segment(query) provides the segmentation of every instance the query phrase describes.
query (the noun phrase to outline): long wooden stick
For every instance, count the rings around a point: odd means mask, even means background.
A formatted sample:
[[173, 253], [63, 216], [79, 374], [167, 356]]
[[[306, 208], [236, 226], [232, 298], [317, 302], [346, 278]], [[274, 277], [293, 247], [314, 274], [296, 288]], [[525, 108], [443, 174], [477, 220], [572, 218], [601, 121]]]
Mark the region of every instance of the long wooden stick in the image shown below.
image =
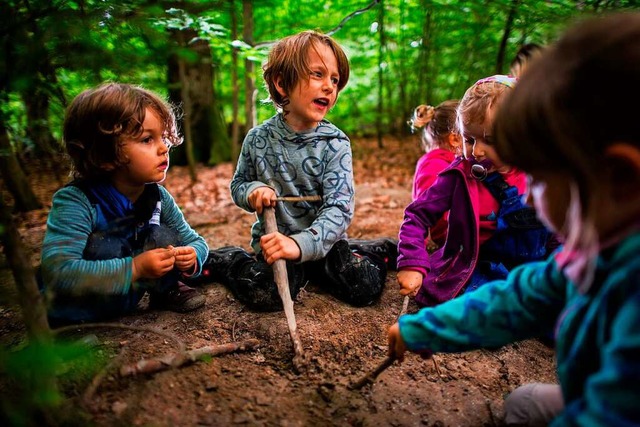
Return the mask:
[[[387, 358], [380, 363], [374, 370], [367, 374], [359, 380], [349, 385], [348, 388], [352, 390], [360, 389], [361, 388], [368, 384], [372, 384], [379, 375], [385, 370], [392, 365], [396, 358], [392, 356], [387, 356]], [[403, 298], [403, 304], [400, 312], [397, 318], [398, 318], [407, 312], [410, 298], [408, 295]]]
[[368, 384], [372, 384], [379, 375], [385, 370], [393, 364], [396, 359], [394, 356], [387, 356], [375, 369], [354, 383], [348, 385], [348, 389], [353, 390], [361, 389], [363, 387]]
[[276, 201], [290, 202], [305, 201], [321, 201], [322, 197], [319, 195], [314, 195], [312, 196], [286, 196], [278, 197], [277, 196]]
[[[286, 261], [282, 258], [273, 263], [274, 278], [277, 286], [279, 294], [282, 300], [285, 314], [288, 326], [294, 349], [294, 356], [293, 363], [296, 370], [300, 371], [304, 364], [304, 357], [301, 342], [297, 332], [297, 328], [293, 304], [290, 292], [286, 266]], [[271, 207], [264, 207], [263, 212], [265, 223], [265, 231], [268, 233], [278, 232], [277, 225], [274, 209]]]
[[122, 366], [120, 369], [120, 376], [133, 376], [139, 374], [147, 374], [181, 366], [209, 356], [213, 356], [240, 351], [252, 350], [259, 345], [259, 341], [255, 339], [249, 339], [244, 341], [228, 343], [219, 345], [202, 347], [187, 351], [168, 354], [161, 358], [153, 359], [143, 359], [134, 364]]

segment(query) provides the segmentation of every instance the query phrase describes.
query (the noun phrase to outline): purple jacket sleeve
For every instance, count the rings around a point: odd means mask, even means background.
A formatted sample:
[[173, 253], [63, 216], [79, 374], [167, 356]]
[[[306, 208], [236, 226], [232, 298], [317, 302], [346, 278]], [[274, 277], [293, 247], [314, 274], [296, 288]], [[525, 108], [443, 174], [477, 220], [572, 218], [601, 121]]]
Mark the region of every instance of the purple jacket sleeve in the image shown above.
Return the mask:
[[445, 174], [439, 176], [432, 186], [416, 200], [406, 207], [404, 214], [404, 219], [399, 232], [399, 244], [398, 269], [405, 267], [419, 267], [429, 271], [430, 267], [425, 245], [425, 241], [430, 229], [451, 207], [452, 190], [455, 186], [457, 177], [453, 174]]

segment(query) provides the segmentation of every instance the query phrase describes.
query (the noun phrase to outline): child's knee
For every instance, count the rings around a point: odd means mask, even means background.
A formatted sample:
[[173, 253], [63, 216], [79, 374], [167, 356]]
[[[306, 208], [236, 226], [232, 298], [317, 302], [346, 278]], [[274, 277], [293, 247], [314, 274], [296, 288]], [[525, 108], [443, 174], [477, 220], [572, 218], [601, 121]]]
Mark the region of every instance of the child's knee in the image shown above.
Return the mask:
[[127, 239], [102, 232], [94, 232], [89, 237], [83, 253], [83, 258], [87, 260], [105, 260], [130, 256], [132, 253], [132, 249]]
[[517, 387], [506, 399], [504, 404], [505, 420], [505, 425], [518, 426], [546, 426], [552, 419], [556, 417], [563, 407], [563, 399], [559, 385], [552, 384], [532, 383]]

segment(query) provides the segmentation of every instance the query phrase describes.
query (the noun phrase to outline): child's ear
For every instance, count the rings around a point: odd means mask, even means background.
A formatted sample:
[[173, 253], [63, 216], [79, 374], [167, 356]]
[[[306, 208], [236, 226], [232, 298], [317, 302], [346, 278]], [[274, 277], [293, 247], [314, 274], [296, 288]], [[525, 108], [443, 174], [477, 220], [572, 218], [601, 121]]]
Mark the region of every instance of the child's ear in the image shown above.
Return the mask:
[[462, 136], [456, 133], [450, 133], [447, 138], [447, 141], [450, 146], [454, 149], [454, 152], [458, 152], [461, 151], [462, 145]]
[[280, 76], [277, 76], [275, 79], [275, 87], [278, 93], [284, 98], [288, 97], [287, 96], [287, 94], [284, 89], [282, 85], [282, 80]]
[[640, 148], [628, 143], [614, 143], [605, 149], [605, 158], [607, 170], [611, 183], [616, 198], [623, 197], [627, 197], [637, 191], [638, 185], [640, 185]]

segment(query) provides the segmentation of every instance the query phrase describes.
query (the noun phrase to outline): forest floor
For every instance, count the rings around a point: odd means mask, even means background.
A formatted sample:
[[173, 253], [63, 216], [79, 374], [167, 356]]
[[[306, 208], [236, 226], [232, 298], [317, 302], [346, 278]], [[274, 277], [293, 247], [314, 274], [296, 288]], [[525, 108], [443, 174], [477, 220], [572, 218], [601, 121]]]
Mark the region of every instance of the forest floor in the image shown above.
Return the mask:
[[[132, 329], [107, 328], [74, 330], [67, 338], [88, 338], [95, 352], [95, 367], [87, 372], [73, 365], [59, 375], [60, 388], [74, 409], [84, 408], [89, 415], [89, 423], [98, 426], [215, 426], [238, 425], [280, 426], [417, 426], [492, 426], [501, 424], [503, 397], [521, 384], [533, 381], [553, 382], [556, 378], [553, 350], [533, 339], [492, 350], [482, 350], [458, 354], [439, 354], [429, 361], [409, 353], [402, 364], [396, 363], [384, 371], [373, 384], [354, 391], [347, 386], [373, 370], [387, 356], [386, 331], [402, 311], [403, 297], [399, 295], [395, 272], [390, 272], [381, 300], [366, 308], [349, 307], [309, 283], [295, 302], [297, 328], [307, 361], [306, 368], [298, 372], [292, 363], [293, 351], [284, 313], [256, 313], [245, 308], [220, 284], [212, 283], [199, 286], [206, 297], [206, 307], [187, 314], [150, 310], [145, 297], [136, 313], [116, 320]], [[409, 202], [413, 168], [420, 154], [416, 139], [410, 137], [402, 139], [387, 138], [381, 150], [375, 140], [361, 139], [353, 141], [356, 188], [356, 214], [348, 234], [353, 238], [396, 237], [405, 205]], [[172, 166], [165, 185], [177, 200], [190, 224], [205, 238], [211, 248], [234, 244], [248, 248], [249, 229], [254, 217], [234, 206], [228, 190], [232, 164], [198, 168], [198, 182], [192, 186], [186, 168]], [[119, 375], [120, 366], [177, 352], [175, 341], [165, 335], [172, 335], [189, 349], [257, 338], [259, 346], [254, 350], [221, 355], [162, 372], [125, 377]], [[59, 185], [52, 173], [31, 172], [30, 178], [45, 209], [17, 216], [15, 220], [34, 265], [38, 262], [52, 194]], [[11, 273], [3, 256], [0, 260], [0, 341], [6, 354], [24, 347], [25, 333]], [[21, 401], [6, 371], [0, 374], [0, 399], [6, 404]], [[163, 332], [165, 336], [141, 330], [151, 326]], [[418, 309], [411, 300], [409, 313]]]

